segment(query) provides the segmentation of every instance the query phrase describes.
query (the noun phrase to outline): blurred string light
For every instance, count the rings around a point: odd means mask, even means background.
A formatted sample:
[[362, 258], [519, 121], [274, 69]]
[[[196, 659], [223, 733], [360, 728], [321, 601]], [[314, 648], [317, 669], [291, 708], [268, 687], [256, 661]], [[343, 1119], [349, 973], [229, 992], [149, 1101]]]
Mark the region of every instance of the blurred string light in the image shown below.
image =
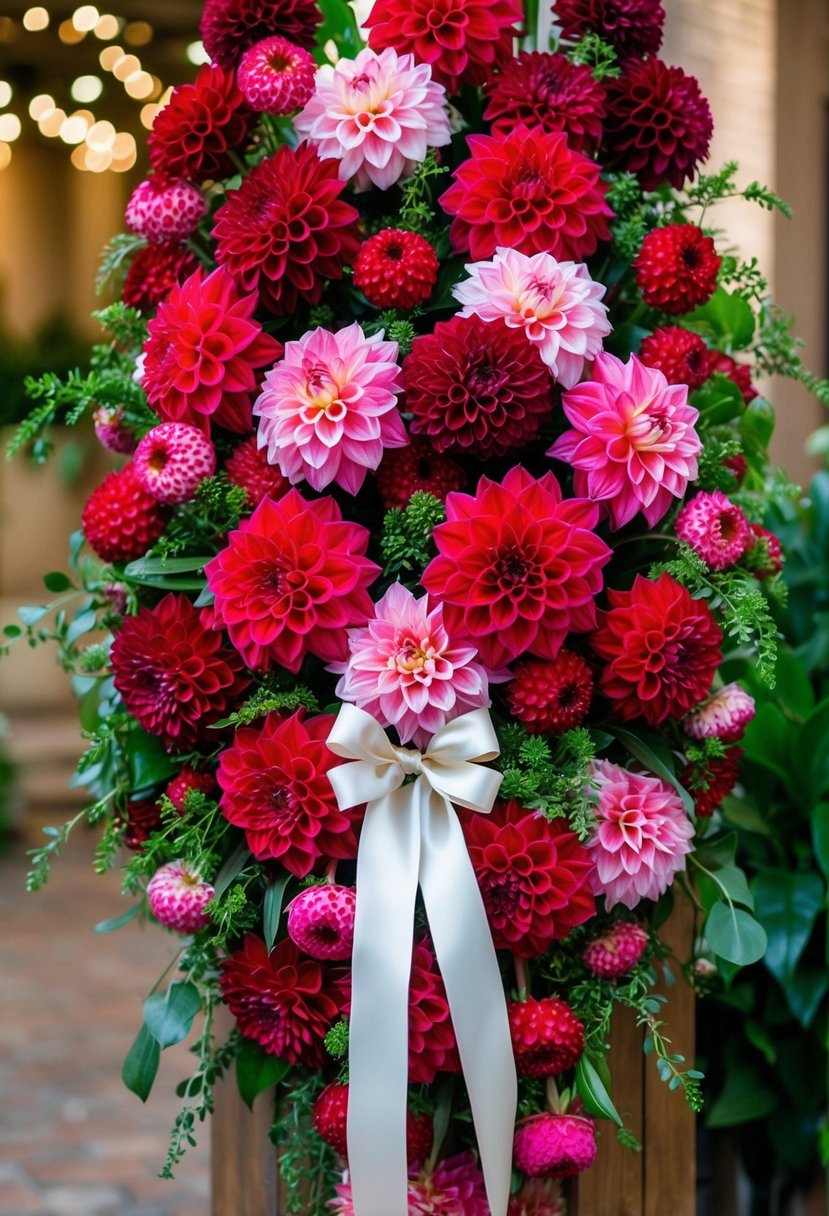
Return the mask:
[[189, 44], [186, 49], [186, 57], [190, 63], [196, 66], [210, 63], [210, 57], [204, 47], [202, 42], [199, 40]]
[[50, 17], [48, 11], [39, 5], [28, 9], [23, 15], [22, 22], [24, 29], [30, 32], [38, 32], [48, 28], [50, 21]]
[[0, 80], [0, 109], [4, 109], [10, 103], [13, 93], [11, 85], [6, 80]]
[[103, 83], [100, 78], [94, 75], [84, 75], [76, 78], [70, 88], [70, 96], [77, 102], [87, 104], [93, 102], [99, 98], [103, 90]]

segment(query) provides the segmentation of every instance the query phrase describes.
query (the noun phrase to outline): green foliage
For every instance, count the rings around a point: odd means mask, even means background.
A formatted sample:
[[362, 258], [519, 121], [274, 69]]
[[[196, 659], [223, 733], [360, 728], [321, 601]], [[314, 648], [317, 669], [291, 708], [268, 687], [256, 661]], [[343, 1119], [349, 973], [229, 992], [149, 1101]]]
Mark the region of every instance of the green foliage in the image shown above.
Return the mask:
[[529, 809], [539, 809], [548, 819], [565, 818], [582, 841], [589, 836], [596, 823], [591, 801], [592, 788], [586, 777], [586, 770], [595, 755], [595, 745], [588, 730], [579, 727], [552, 739], [530, 734], [520, 724], [512, 722], [497, 731], [502, 754], [498, 762], [504, 774], [499, 796], [505, 799], [516, 799]]
[[236, 712], [214, 724], [214, 729], [220, 729], [230, 726], [234, 727], [247, 725], [274, 711], [292, 712], [303, 707], [310, 713], [318, 713], [320, 709], [318, 698], [306, 685], [298, 684], [291, 686], [285, 676], [277, 675], [266, 677], [264, 682]]
[[280, 1177], [285, 1189], [286, 1213], [304, 1216], [327, 1216], [330, 1198], [340, 1177], [335, 1154], [313, 1127], [312, 1112], [314, 1101], [326, 1083], [320, 1074], [296, 1077], [292, 1085], [289, 1098], [285, 1101], [271, 1130], [271, 1138], [278, 1147]]
[[96, 292], [99, 296], [109, 287], [119, 289], [123, 283], [132, 260], [135, 256], [146, 244], [145, 238], [132, 233], [119, 233], [114, 236], [103, 249], [95, 285]]
[[58, 313], [47, 318], [30, 337], [22, 338], [0, 326], [0, 425], [19, 424], [30, 408], [25, 387], [28, 378], [37, 379], [50, 372], [64, 378], [87, 358], [88, 347], [65, 317]]
[[436, 235], [437, 221], [435, 203], [438, 191], [443, 185], [442, 178], [449, 170], [448, 166], [440, 163], [434, 150], [430, 150], [424, 160], [416, 166], [412, 174], [401, 187], [401, 200], [395, 226], [416, 232], [434, 241]]
[[[192, 553], [201, 554], [218, 552], [223, 545], [228, 532], [238, 527], [241, 517], [249, 509], [245, 488], [232, 484], [223, 473], [204, 479], [200, 484], [193, 499], [179, 506], [172, 520], [152, 551], [157, 557], [169, 559]], [[203, 585], [203, 578], [198, 585]]]
[[615, 49], [611, 44], [601, 38], [599, 34], [589, 30], [580, 41], [567, 51], [567, 57], [573, 64], [583, 64], [590, 67], [595, 78], [599, 80], [620, 76], [620, 69]]
[[405, 509], [393, 509], [387, 512], [384, 519], [381, 546], [385, 567], [385, 574], [389, 577], [417, 583], [425, 567], [434, 554], [433, 529], [445, 519], [445, 506], [438, 498], [422, 491], [416, 491]]

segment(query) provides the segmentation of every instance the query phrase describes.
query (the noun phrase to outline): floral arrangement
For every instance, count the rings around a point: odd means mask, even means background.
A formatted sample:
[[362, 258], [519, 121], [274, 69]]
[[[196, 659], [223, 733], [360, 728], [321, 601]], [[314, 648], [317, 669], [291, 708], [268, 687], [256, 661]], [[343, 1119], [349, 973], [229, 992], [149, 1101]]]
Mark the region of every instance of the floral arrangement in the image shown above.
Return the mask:
[[[348, 1160], [366, 1151], [346, 1119], [357, 1064], [348, 1058], [352, 1022], [371, 994], [357, 991], [355, 939], [384, 938], [383, 920], [361, 928], [360, 898], [372, 795], [345, 797], [344, 722], [368, 722], [383, 735], [402, 798], [415, 798], [435, 742], [487, 720], [498, 742], [464, 758], [501, 788], [493, 804], [449, 809], [485, 920], [517, 1095], [517, 1124], [508, 1111], [509, 1216], [562, 1214], [561, 1180], [591, 1167], [599, 1119], [635, 1145], [614, 1106], [605, 1055], [613, 1007], [634, 1008], [661, 1077], [699, 1110], [702, 1078], [666, 1036], [658, 978], [671, 962], [658, 934], [679, 885], [696, 908], [698, 957], [732, 971], [762, 957], [766, 941], [727, 830], [753, 696], [722, 674], [730, 656], [753, 654], [758, 680], [773, 685], [782, 546], [763, 523], [771, 489], [785, 484], [766, 458], [774, 418], [753, 377], [781, 370], [812, 384], [755, 262], [737, 258], [708, 219], [713, 203], [738, 193], [766, 208], [784, 204], [756, 182], [738, 191], [736, 164], [703, 176], [713, 118], [695, 79], [658, 58], [665, 14], [658, 0], [556, 0], [551, 16], [513, 0], [376, 0], [362, 27], [338, 0], [206, 0], [200, 31], [211, 61], [161, 109], [149, 138], [151, 173], [131, 194], [124, 233], [106, 250], [101, 282], [119, 284], [120, 300], [97, 314], [107, 332], [87, 372], [29, 382], [34, 409], [14, 442], [44, 456], [49, 422], [92, 414], [97, 437], [120, 461], [88, 499], [71, 550], [72, 575], [46, 575], [55, 603], [24, 608], [6, 638], [55, 639], [78, 696], [89, 745], [76, 774], [93, 802], [34, 853], [31, 887], [38, 888], [76, 821], [102, 827], [95, 868], [123, 865], [129, 909], [100, 930], [148, 917], [181, 938], [175, 969], [149, 996], [123, 1079], [145, 1100], [163, 1048], [200, 1028], [164, 1173], [169, 1175], [212, 1105], [212, 1082], [234, 1067], [246, 1101], [277, 1085], [274, 1133], [291, 1211], [362, 1216]], [[464, 1045], [437, 927], [462, 897], [430, 882], [401, 946], [408, 1028], [407, 1198], [410, 1214], [504, 1216], [482, 1171], [470, 1113], [477, 1069]], [[223, 1003], [236, 1020], [229, 1039], [216, 1039], [213, 1013]]]

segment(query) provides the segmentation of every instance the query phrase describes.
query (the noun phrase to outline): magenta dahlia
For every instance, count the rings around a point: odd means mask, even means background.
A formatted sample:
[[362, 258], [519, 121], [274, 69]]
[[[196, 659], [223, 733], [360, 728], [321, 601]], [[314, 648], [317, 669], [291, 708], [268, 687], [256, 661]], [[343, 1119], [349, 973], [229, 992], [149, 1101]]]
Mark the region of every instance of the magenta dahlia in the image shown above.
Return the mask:
[[322, 19], [322, 12], [314, 0], [205, 0], [200, 23], [200, 32], [206, 51], [214, 62], [227, 69], [235, 68], [244, 52], [252, 45], [271, 36], [278, 35], [308, 50], [314, 47], [316, 30]]
[[672, 315], [687, 313], [707, 302], [715, 290], [721, 262], [712, 238], [704, 234], [700, 228], [692, 224], [679, 224], [651, 230], [645, 237], [634, 263], [637, 285], [646, 304]]
[[640, 58], [645, 55], [655, 55], [661, 46], [666, 13], [660, 0], [553, 0], [554, 16], [561, 27], [562, 37], [567, 42], [580, 41], [588, 31], [596, 33], [613, 46], [620, 61]]
[[537, 127], [548, 132], [565, 132], [571, 147], [579, 151], [590, 152], [601, 142], [605, 103], [605, 90], [587, 65], [571, 63], [563, 54], [521, 51], [516, 57], [506, 61], [495, 76], [485, 82], [484, 91], [488, 101], [483, 117], [490, 122], [492, 134], [506, 134], [515, 126]]
[[243, 53], [237, 72], [237, 82], [248, 104], [253, 110], [279, 116], [290, 114], [305, 105], [313, 93], [316, 69], [313, 58], [308, 51], [277, 35], [253, 44]]
[[123, 303], [144, 313], [151, 312], [164, 300], [174, 286], [181, 283], [199, 268], [199, 260], [177, 242], [161, 244], [149, 244], [138, 250], [130, 265], [121, 290], [121, 299]]
[[201, 66], [194, 82], [180, 85], [174, 89], [170, 100], [156, 116], [148, 139], [149, 159], [156, 172], [198, 184], [211, 180], [220, 180], [234, 170], [232, 153], [241, 151], [247, 143], [256, 121], [256, 115], [247, 105], [232, 73], [215, 64]]
[[639, 357], [646, 366], [657, 369], [662, 372], [669, 384], [686, 384], [690, 390], [699, 388], [709, 375], [709, 351], [703, 339], [698, 335], [680, 326], [668, 326], [658, 328], [644, 338], [639, 351]]
[[297, 946], [312, 957], [323, 960], [349, 960], [352, 954], [356, 900], [355, 889], [328, 882], [305, 889], [294, 898], [287, 909], [287, 932]]
[[161, 866], [148, 882], [146, 892], [148, 904], [152, 914], [159, 923], [182, 934], [192, 934], [210, 924], [210, 917], [204, 910], [214, 895], [214, 887], [205, 881], [199, 871], [185, 860], [177, 860]]
[[[443, 1159], [428, 1173], [415, 1166], [410, 1171], [407, 1196], [408, 1216], [489, 1216], [490, 1210], [487, 1200], [483, 1176], [477, 1161], [471, 1152], [466, 1152], [459, 1155]], [[355, 1216], [350, 1182], [346, 1180], [336, 1186], [336, 1197], [331, 1204], [331, 1216]]]
[[154, 174], [141, 182], [133, 191], [128, 202], [125, 215], [126, 224], [129, 229], [150, 241], [159, 243], [184, 241], [192, 234], [206, 213], [207, 203], [200, 190], [188, 182], [169, 178], [162, 174]]
[[674, 526], [677, 537], [691, 547], [712, 571], [724, 571], [734, 566], [748, 549], [752, 547], [755, 539], [748, 520], [741, 508], [732, 503], [721, 490], [710, 492], [701, 491], [684, 505], [677, 518]]
[[427, 439], [419, 436], [412, 436], [408, 445], [401, 449], [387, 450], [376, 473], [377, 484], [383, 506], [386, 510], [406, 507], [414, 493], [419, 491], [431, 494], [444, 502], [450, 491], [463, 489], [467, 483], [467, 477], [460, 465], [448, 456], [437, 453]]
[[636, 921], [615, 921], [597, 936], [590, 939], [582, 954], [582, 960], [589, 971], [595, 976], [607, 979], [613, 979], [627, 974], [636, 966], [649, 944], [649, 938], [646, 929]]
[[431, 945], [425, 940], [414, 945], [410, 981], [409, 1004], [409, 1081], [414, 1084], [430, 1084], [439, 1071], [457, 1073], [461, 1067], [445, 989]]
[[715, 738], [728, 743], [735, 742], [741, 738], [748, 723], [754, 718], [756, 710], [754, 698], [737, 683], [732, 682], [723, 687], [694, 709], [683, 721], [683, 728], [689, 736], [696, 739]]
[[142, 438], [135, 451], [133, 465], [140, 484], [157, 501], [167, 504], [176, 504], [192, 499], [204, 479], [212, 476], [216, 468], [216, 453], [213, 444], [200, 430], [185, 423], [166, 422], [155, 427]]
[[592, 1119], [579, 1115], [543, 1112], [522, 1120], [516, 1127], [513, 1152], [515, 1166], [528, 1176], [547, 1179], [570, 1177], [589, 1169], [595, 1159], [597, 1149], [595, 1125]]

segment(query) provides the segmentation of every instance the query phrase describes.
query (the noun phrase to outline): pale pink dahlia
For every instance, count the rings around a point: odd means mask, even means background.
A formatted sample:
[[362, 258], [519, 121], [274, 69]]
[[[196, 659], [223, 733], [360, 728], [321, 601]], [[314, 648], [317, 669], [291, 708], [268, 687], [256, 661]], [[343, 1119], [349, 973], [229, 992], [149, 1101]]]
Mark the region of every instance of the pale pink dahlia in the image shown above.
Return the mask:
[[627, 364], [606, 352], [596, 356], [591, 379], [563, 394], [563, 409], [573, 429], [566, 431], [547, 452], [575, 468], [574, 494], [603, 501], [614, 529], [624, 526], [640, 511], [651, 527], [667, 512], [673, 499], [683, 496], [689, 481], [697, 476], [697, 457], [702, 445], [695, 429], [698, 411], [689, 405], [687, 385], [670, 385], [661, 371], [646, 366], [633, 354]]
[[465, 267], [471, 277], [455, 286], [452, 293], [464, 306], [460, 316], [476, 315], [486, 321], [503, 319], [510, 328], [523, 329], [526, 338], [535, 345], [556, 380], [567, 389], [578, 383], [587, 360], [592, 360], [602, 349], [602, 340], [611, 330], [606, 307], [601, 301], [605, 291], [604, 285], [594, 282], [583, 264], [570, 261], [559, 261], [548, 253], [527, 254], [500, 246], [491, 260], [475, 262]]
[[385, 449], [405, 447], [409, 439], [397, 408], [397, 394], [402, 388], [397, 361], [397, 343], [384, 341], [382, 331], [367, 338], [357, 322], [335, 333], [319, 328], [305, 334], [299, 341], [286, 343], [284, 358], [266, 375], [264, 387], [253, 409], [260, 418], [258, 444], [267, 450], [269, 463], [276, 465], [292, 485], [305, 480], [317, 491], [335, 483], [353, 495], [360, 490], [368, 470], [377, 470]]
[[378, 53], [366, 47], [353, 59], [340, 59], [336, 66], [324, 65], [317, 70], [314, 95], [294, 121], [295, 128], [316, 148], [321, 158], [340, 160], [339, 176], [343, 180], [353, 179], [354, 189], [365, 190], [372, 184], [384, 191], [411, 173], [414, 167], [425, 159], [429, 148], [445, 146], [450, 143], [451, 133], [443, 86], [434, 81], [428, 63], [416, 63], [412, 54], [399, 55], [390, 46]]
[[[470, 1152], [440, 1161], [430, 1175], [416, 1168], [410, 1172], [408, 1190], [408, 1216], [489, 1216], [490, 1211], [486, 1196], [483, 1178], [476, 1160]], [[332, 1216], [355, 1216], [350, 1182], [346, 1181], [336, 1186], [336, 1197], [331, 1204]]]
[[656, 777], [630, 772], [610, 762], [599, 760], [591, 763], [591, 780], [597, 788], [597, 827], [586, 845], [596, 866], [590, 877], [593, 893], [604, 895], [608, 909], [620, 903], [632, 910], [642, 899], [656, 899], [663, 894], [677, 873], [685, 869], [685, 856], [690, 850], [694, 828], [675, 789]]
[[710, 492], [700, 492], [684, 505], [676, 520], [675, 531], [678, 538], [690, 546], [713, 571], [723, 571], [732, 567], [754, 543], [755, 539], [748, 520], [742, 509], [730, 501], [721, 490]]
[[738, 683], [729, 683], [706, 700], [684, 719], [683, 726], [689, 736], [696, 739], [717, 738], [725, 742], [735, 742], [742, 737], [746, 726], [755, 716], [755, 700]]
[[347, 663], [333, 664], [330, 669], [344, 673], [335, 690], [338, 698], [355, 703], [385, 725], [396, 727], [402, 744], [413, 740], [418, 748], [425, 746], [433, 734], [448, 721], [469, 710], [489, 704], [486, 674], [475, 660], [477, 649], [469, 646], [453, 646], [445, 628], [442, 605], [436, 603], [430, 610], [428, 594], [418, 599], [405, 587], [395, 582], [376, 605], [375, 616], [366, 627], [348, 630], [350, 654]]

